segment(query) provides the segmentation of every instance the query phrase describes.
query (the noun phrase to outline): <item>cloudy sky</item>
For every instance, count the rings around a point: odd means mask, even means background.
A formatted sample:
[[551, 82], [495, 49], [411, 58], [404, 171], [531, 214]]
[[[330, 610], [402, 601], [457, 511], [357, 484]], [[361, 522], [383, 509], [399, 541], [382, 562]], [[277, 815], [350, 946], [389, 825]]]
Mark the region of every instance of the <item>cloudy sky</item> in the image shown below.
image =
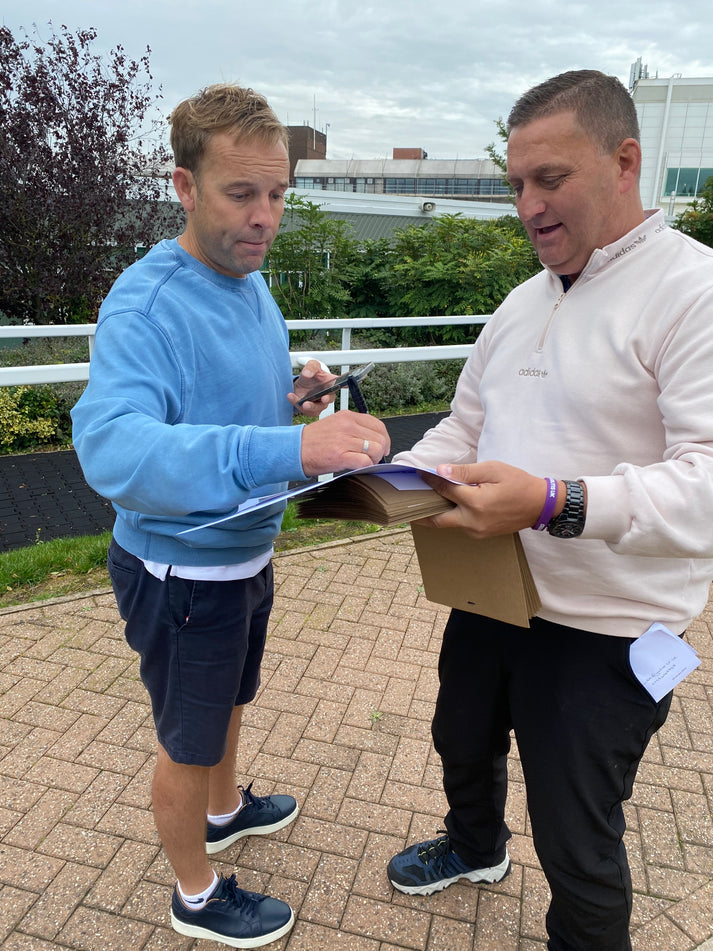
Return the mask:
[[628, 0], [590, 0], [586, 3], [560, 0], [445, 0], [349, 0], [148, 0], [4, 0], [0, 20], [19, 38], [19, 27], [38, 27], [44, 38], [52, 32], [48, 24], [97, 28], [96, 52], [122, 45], [129, 56], [139, 58], [149, 46], [153, 77], [164, 98], [165, 112], [203, 86], [216, 81], [238, 81], [265, 94], [285, 124], [311, 124], [328, 133], [328, 158], [390, 158], [393, 147], [423, 147], [431, 158], [483, 158], [485, 146], [495, 139], [495, 119], [505, 117], [517, 96], [535, 83], [569, 68], [596, 68], [615, 75], [628, 85], [630, 65], [640, 56], [652, 75], [713, 76], [713, 21], [709, 0]]

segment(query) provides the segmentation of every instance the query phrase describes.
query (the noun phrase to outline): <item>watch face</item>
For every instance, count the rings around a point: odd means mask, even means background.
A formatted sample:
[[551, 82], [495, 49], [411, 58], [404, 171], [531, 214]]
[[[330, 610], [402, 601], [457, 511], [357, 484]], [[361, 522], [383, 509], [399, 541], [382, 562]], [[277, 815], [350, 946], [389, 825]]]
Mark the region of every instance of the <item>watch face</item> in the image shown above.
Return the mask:
[[582, 532], [582, 524], [578, 521], [567, 521], [569, 522], [559, 523], [551, 529], [551, 533], [553, 536], [561, 538], [571, 538], [576, 537]]
[[548, 533], [554, 537], [568, 539], [578, 537], [583, 531], [585, 519], [584, 504], [584, 493], [581, 483], [566, 481], [567, 497], [564, 508], [560, 514], [551, 520], [548, 526]]

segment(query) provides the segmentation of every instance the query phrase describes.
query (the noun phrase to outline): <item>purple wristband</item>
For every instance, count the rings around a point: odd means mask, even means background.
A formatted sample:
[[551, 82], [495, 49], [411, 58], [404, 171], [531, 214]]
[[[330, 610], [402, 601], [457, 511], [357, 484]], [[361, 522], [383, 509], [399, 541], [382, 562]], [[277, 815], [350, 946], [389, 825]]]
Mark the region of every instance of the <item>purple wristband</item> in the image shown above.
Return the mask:
[[552, 517], [557, 502], [558, 492], [558, 481], [547, 476], [545, 479], [548, 485], [547, 496], [541, 513], [536, 523], [531, 526], [533, 530], [540, 531], [545, 530]]

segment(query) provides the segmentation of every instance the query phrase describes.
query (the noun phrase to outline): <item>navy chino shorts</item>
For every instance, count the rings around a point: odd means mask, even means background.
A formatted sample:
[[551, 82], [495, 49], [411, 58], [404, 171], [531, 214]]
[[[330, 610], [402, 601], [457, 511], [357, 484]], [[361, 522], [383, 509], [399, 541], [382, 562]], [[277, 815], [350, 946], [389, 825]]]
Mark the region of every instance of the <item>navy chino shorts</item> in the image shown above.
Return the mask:
[[140, 674], [150, 696], [158, 740], [173, 762], [208, 767], [218, 764], [225, 754], [228, 729], [234, 707], [253, 701], [260, 683], [260, 671], [273, 599], [273, 571], [270, 563], [253, 578], [230, 581], [192, 581], [168, 575], [163, 582], [148, 572], [142, 562], [112, 540], [106, 560], [120, 614], [125, 623], [126, 642], [141, 656]]

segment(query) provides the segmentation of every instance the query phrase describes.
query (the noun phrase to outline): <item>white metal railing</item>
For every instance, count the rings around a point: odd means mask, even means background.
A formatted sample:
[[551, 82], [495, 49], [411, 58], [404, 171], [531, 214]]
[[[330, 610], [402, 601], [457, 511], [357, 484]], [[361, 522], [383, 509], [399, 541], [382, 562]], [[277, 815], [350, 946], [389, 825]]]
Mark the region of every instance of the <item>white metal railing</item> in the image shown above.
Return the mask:
[[[74, 364], [36, 365], [0, 368], [0, 386], [21, 385], [63, 382], [88, 381], [89, 363]], [[0, 326], [0, 340], [78, 336], [87, 337], [90, 357], [93, 349], [96, 324], [84, 324], [82, 325], [34, 325]]]
[[[467, 358], [473, 344], [393, 348], [351, 349], [351, 333], [353, 329], [471, 325], [485, 324], [490, 315], [458, 315], [425, 317], [382, 318], [301, 319], [285, 321], [289, 330], [341, 330], [341, 350], [289, 351], [295, 367], [307, 357], [313, 357], [332, 367], [338, 367], [343, 374], [351, 367], [365, 362], [390, 363]], [[0, 367], [0, 386], [81, 381], [89, 379], [89, 362], [85, 363]], [[91, 357], [96, 329], [96, 324], [77, 325], [0, 326], [0, 339], [19, 339], [43, 337], [83, 336], [87, 338]], [[348, 401], [348, 391], [341, 393], [341, 407], [346, 408]]]

